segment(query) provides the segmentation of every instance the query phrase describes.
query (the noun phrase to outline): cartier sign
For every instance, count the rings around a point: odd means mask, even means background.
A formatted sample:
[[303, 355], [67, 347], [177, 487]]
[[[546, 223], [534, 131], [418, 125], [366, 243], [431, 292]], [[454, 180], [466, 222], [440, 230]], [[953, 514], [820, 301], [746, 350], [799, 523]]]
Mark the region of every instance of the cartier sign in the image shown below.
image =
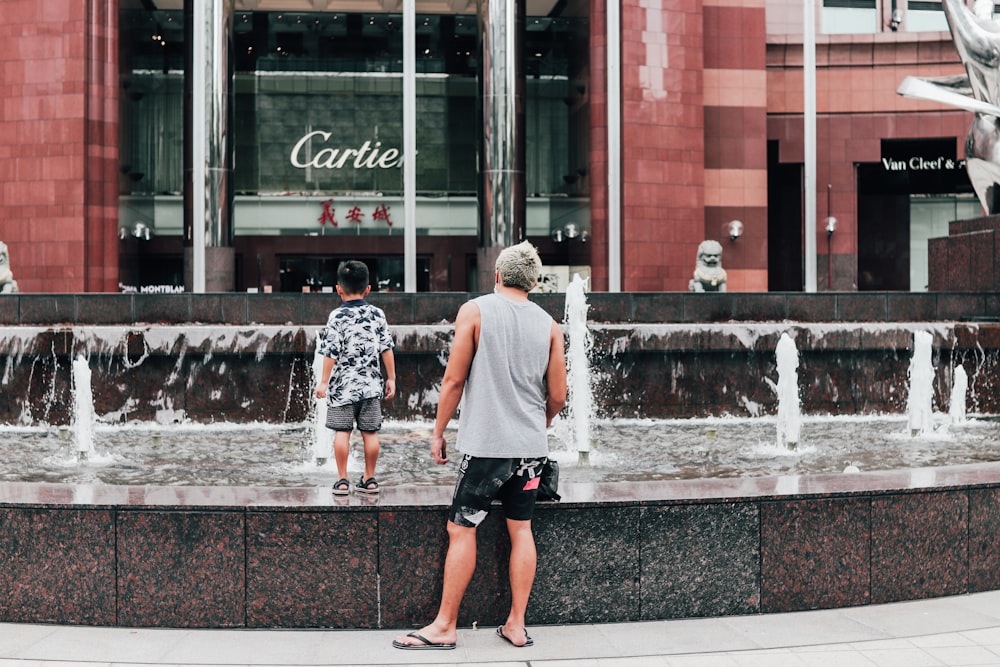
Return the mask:
[[[291, 152], [290, 161], [295, 168], [312, 168], [340, 169], [346, 167], [357, 169], [388, 169], [398, 167], [402, 159], [400, 151], [394, 148], [383, 149], [380, 141], [366, 141], [358, 148], [326, 145], [333, 133], [316, 130], [308, 133], [297, 142]], [[310, 142], [315, 139], [323, 146], [313, 155], [311, 150], [306, 150], [307, 146], [314, 147]]]

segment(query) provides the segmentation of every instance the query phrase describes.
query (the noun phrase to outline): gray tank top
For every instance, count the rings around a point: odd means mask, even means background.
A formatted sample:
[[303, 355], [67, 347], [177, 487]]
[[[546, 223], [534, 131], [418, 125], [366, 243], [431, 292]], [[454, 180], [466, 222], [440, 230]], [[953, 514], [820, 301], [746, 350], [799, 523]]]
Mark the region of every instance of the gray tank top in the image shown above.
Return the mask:
[[478, 457], [498, 458], [542, 457], [547, 455], [545, 378], [549, 359], [549, 341], [553, 318], [534, 302], [515, 302], [494, 293], [472, 300], [480, 312], [481, 320], [479, 342], [465, 387], [460, 408], [457, 448], [463, 453]]

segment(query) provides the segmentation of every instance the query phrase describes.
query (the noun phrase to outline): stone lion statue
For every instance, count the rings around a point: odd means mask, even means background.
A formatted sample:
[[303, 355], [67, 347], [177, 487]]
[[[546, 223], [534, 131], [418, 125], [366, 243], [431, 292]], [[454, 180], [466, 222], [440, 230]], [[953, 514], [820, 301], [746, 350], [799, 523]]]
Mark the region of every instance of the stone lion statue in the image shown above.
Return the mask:
[[721, 264], [721, 258], [723, 250], [722, 246], [719, 242], [712, 240], [703, 240], [698, 247], [696, 266], [693, 277], [689, 283], [689, 292], [725, 292], [727, 275]]
[[0, 294], [18, 293], [18, 284], [13, 278], [13, 274], [10, 268], [9, 255], [8, 249], [5, 243], [0, 242]]

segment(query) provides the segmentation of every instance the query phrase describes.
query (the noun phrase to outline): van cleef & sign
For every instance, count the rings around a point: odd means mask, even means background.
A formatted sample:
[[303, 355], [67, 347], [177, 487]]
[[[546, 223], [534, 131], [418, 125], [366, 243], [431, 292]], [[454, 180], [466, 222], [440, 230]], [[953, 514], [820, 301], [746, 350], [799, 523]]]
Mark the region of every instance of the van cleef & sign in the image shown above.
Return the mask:
[[922, 157], [911, 157], [907, 159], [898, 159], [886, 157], [882, 157], [881, 161], [885, 171], [933, 171], [965, 169], [965, 160], [959, 160], [951, 158], [941, 157], [930, 158]]
[[318, 130], [307, 133], [295, 144], [290, 156], [290, 163], [297, 168], [312, 168], [340, 169], [346, 166], [352, 166], [356, 169], [388, 169], [398, 167], [402, 161], [400, 151], [394, 148], [382, 149], [381, 141], [366, 141], [358, 148], [322, 148], [311, 158], [302, 155], [304, 147], [308, 145], [313, 138], [317, 138], [324, 142], [328, 142], [333, 133]]

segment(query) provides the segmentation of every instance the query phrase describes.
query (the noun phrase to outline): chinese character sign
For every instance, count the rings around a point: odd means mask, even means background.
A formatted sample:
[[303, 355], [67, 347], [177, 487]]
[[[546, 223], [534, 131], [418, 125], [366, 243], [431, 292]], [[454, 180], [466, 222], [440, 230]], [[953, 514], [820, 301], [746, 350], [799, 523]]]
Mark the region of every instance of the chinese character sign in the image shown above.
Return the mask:
[[[334, 227], [339, 227], [333, 198], [321, 202], [322, 210], [317, 220], [324, 227], [328, 222]], [[392, 207], [382, 203], [375, 206], [370, 213], [370, 219], [374, 222], [384, 222], [391, 230], [393, 223], [390, 212]], [[355, 204], [348, 209], [344, 216], [345, 220], [356, 224], [359, 231], [367, 216], [365, 210], [360, 206]]]
[[333, 227], [337, 227], [338, 224], [335, 218], [335, 210], [333, 207], [333, 200], [331, 199], [322, 202], [322, 212], [318, 220], [321, 225], [325, 226], [327, 222], [331, 223]]

